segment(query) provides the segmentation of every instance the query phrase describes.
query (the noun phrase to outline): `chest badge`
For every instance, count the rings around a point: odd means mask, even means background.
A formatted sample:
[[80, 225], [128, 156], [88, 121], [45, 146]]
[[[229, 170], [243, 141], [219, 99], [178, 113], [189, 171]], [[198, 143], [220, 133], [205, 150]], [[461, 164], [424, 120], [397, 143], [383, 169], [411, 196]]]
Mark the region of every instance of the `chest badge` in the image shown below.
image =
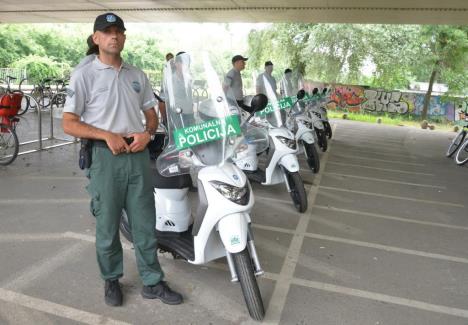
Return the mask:
[[133, 81], [131, 84], [133, 89], [134, 89], [135, 92], [140, 93], [141, 91], [141, 84], [137, 81]]

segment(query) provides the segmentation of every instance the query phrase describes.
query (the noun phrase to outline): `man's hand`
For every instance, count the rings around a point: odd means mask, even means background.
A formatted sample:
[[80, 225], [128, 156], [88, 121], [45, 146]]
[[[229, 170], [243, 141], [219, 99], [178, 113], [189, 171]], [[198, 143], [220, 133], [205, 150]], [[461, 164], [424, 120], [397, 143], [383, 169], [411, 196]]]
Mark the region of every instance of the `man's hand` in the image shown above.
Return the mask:
[[130, 147], [126, 142], [123, 137], [117, 134], [109, 132], [106, 137], [105, 140], [109, 148], [115, 156], [116, 155], [123, 153], [128, 153], [132, 152]]
[[129, 136], [134, 138], [134, 139], [129, 148], [131, 152], [139, 152], [144, 150], [147, 146], [150, 141], [151, 137], [149, 133], [145, 131], [141, 133], [134, 133], [129, 135]]

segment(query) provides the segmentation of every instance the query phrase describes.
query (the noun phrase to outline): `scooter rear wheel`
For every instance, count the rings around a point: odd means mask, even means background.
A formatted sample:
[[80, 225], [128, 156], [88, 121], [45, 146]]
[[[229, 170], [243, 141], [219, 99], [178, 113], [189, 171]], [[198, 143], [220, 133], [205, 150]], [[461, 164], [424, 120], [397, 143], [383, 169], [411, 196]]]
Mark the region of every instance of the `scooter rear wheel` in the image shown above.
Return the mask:
[[289, 187], [291, 191], [290, 194], [294, 204], [298, 212], [302, 213], [306, 211], [308, 206], [307, 196], [301, 176], [298, 172], [289, 172], [285, 170]]
[[318, 143], [319, 146], [322, 150], [324, 152], [327, 150], [328, 146], [327, 138], [325, 130], [321, 130], [317, 128], [315, 128], [315, 131], [317, 135]]
[[265, 312], [263, 302], [254, 272], [252, 262], [248, 248], [246, 247], [242, 252], [232, 254], [234, 264], [244, 297], [250, 316], [255, 320], [260, 321], [264, 318]]
[[304, 150], [307, 160], [308, 165], [311, 170], [314, 174], [318, 173], [320, 169], [320, 162], [319, 155], [315, 146], [313, 143], [311, 144], [305, 142], [303, 143], [304, 149]]
[[122, 213], [120, 222], [119, 227], [122, 234], [128, 241], [133, 243], [133, 241], [130, 224], [129, 225], [128, 217], [125, 210], [122, 210]]

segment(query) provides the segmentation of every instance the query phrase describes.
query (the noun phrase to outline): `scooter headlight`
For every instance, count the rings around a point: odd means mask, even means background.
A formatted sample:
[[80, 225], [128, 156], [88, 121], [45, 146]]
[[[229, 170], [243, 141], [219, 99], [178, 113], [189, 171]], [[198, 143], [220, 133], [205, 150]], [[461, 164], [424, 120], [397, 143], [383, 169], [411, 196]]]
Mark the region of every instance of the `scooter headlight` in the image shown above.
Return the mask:
[[296, 141], [295, 139], [291, 139], [284, 137], [280, 136], [276, 136], [276, 137], [280, 142], [284, 144], [289, 148], [295, 150], [296, 150]]
[[210, 184], [221, 194], [226, 198], [235, 203], [243, 205], [247, 205], [249, 201], [249, 192], [250, 194], [248, 183], [247, 181], [245, 187], [238, 187], [218, 181], [210, 181]]

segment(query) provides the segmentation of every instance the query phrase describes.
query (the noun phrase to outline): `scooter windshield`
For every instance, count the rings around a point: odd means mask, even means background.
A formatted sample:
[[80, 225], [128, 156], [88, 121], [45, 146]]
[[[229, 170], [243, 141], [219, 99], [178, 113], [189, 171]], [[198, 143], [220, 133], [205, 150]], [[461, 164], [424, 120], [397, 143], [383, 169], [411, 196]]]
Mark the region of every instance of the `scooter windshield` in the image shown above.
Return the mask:
[[[178, 55], [167, 63], [164, 70], [164, 86], [168, 124], [168, 144], [157, 160], [156, 164], [161, 175], [168, 177], [189, 173], [192, 168], [208, 166], [221, 165], [231, 157], [243, 139], [239, 118], [239, 111], [236, 101], [225, 94], [220, 79], [206, 53], [197, 58], [184, 53]], [[198, 89], [193, 89], [195, 84]]]
[[[285, 125], [286, 119], [286, 114], [285, 109], [292, 106], [292, 102], [289, 100], [280, 99], [275, 87], [277, 83], [272, 83], [271, 78], [264, 73], [259, 75], [257, 79], [257, 85], [257, 89], [260, 89], [260, 92], [267, 96], [269, 102], [266, 108], [256, 114], [256, 117], [267, 122], [267, 123], [273, 127], [281, 127]], [[258, 86], [259, 83], [261, 83], [261, 87]]]

